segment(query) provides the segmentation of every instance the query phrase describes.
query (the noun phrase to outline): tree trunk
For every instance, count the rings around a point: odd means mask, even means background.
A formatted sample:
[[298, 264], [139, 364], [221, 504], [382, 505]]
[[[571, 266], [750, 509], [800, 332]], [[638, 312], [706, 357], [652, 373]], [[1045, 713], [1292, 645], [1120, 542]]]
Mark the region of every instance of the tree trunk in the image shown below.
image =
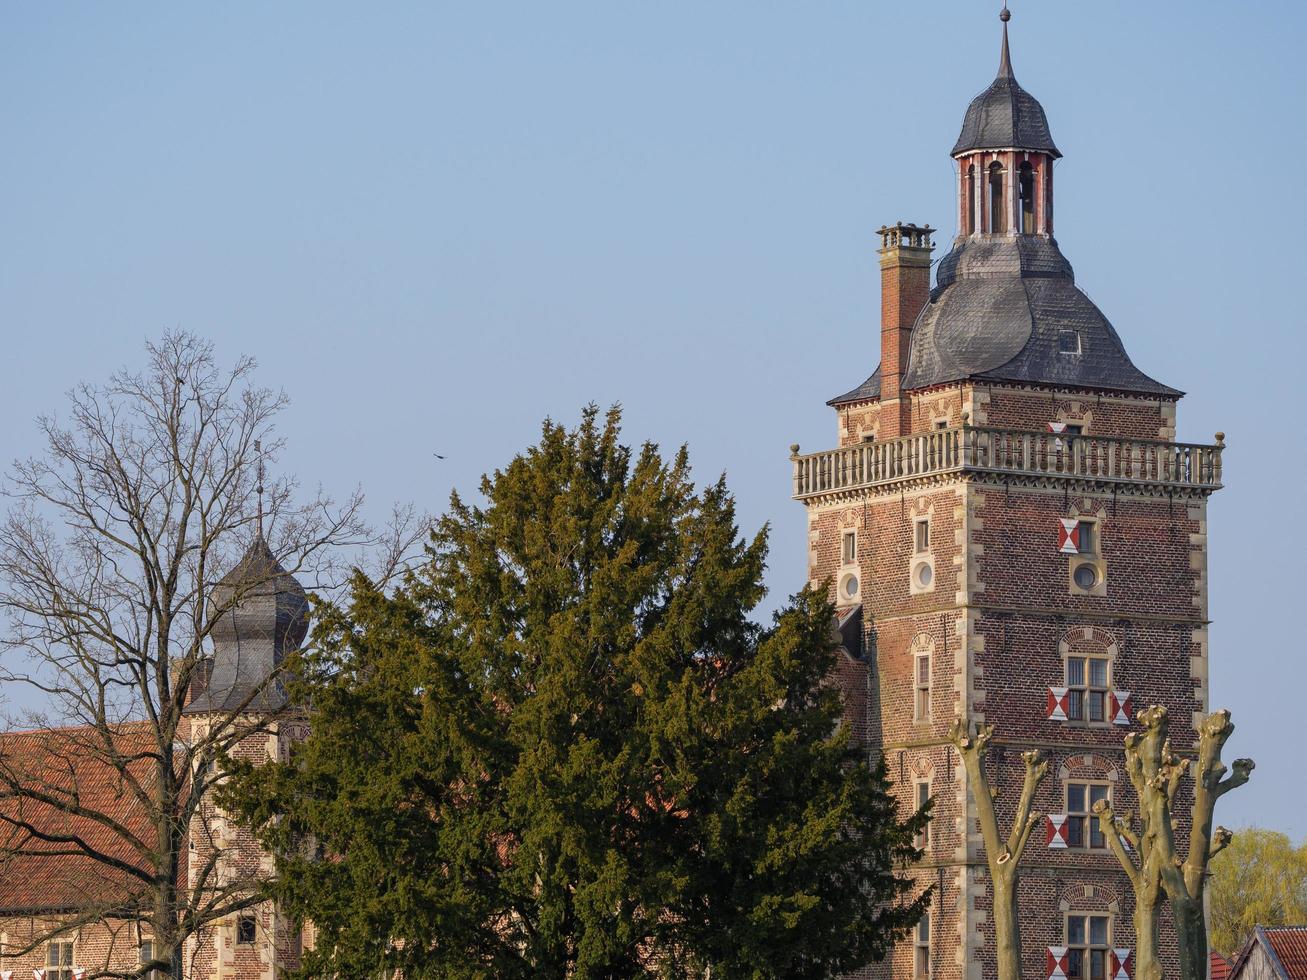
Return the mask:
[[1005, 980], [1022, 980], [1021, 944], [1017, 897], [1017, 875], [1000, 874], [993, 877], [993, 917], [996, 947], [996, 961], [999, 977]]
[[1162, 899], [1160, 887], [1146, 890], [1151, 892], [1151, 896], [1137, 893], [1134, 920], [1136, 938], [1134, 952], [1134, 980], [1166, 980], [1158, 954], [1158, 920]]
[[1205, 954], [1208, 947], [1205, 917], [1202, 900], [1171, 896], [1170, 903], [1178, 940], [1181, 980], [1206, 980], [1208, 965]]

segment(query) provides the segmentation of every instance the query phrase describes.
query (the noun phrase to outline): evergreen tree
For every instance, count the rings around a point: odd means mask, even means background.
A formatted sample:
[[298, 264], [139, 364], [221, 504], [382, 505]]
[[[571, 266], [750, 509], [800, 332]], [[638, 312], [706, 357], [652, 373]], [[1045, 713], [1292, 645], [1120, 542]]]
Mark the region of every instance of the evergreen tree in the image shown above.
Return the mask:
[[925, 815], [900, 822], [885, 780], [841, 724], [840, 695], [827, 679], [834, 663], [831, 608], [823, 596], [803, 591], [764, 629], [748, 618], [763, 596], [766, 530], [743, 542], [724, 480], [696, 492], [684, 448], [668, 462], [648, 443], [636, 453], [619, 443], [619, 412], [589, 409], [574, 431], [546, 421], [540, 442], [482, 483], [482, 506], [455, 497], [433, 535], [426, 562], [395, 594], [385, 594], [359, 575], [348, 607], [324, 612], [313, 657], [300, 665], [300, 696], [312, 705], [312, 735], [288, 763], [233, 769], [232, 798], [278, 856], [281, 873], [273, 893], [292, 916], [316, 924], [316, 950], [306, 955], [304, 975], [363, 976], [398, 967], [410, 978], [602, 978], [670, 976], [825, 978], [870, 962], [915, 923], [927, 903], [895, 869], [916, 856], [911, 843]]

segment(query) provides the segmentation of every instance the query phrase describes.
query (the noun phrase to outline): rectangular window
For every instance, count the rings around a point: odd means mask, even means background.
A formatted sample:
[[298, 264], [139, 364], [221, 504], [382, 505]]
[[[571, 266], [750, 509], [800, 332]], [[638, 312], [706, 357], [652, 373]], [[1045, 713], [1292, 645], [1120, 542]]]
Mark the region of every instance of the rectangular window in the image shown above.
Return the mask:
[[1108, 980], [1109, 927], [1107, 915], [1084, 915], [1072, 914], [1067, 917], [1066, 924], [1067, 967], [1066, 975], [1069, 980]]
[[1059, 331], [1058, 340], [1058, 347], [1059, 353], [1076, 355], [1081, 353], [1081, 339], [1078, 331], [1069, 329], [1063, 329]]
[[862, 436], [862, 442], [865, 444], [874, 443], [876, 440], [874, 434], [866, 434]]
[[1109, 684], [1108, 662], [1105, 658], [1091, 657], [1068, 657], [1066, 662], [1067, 718], [1072, 721], [1105, 722]]
[[856, 563], [857, 553], [857, 536], [856, 531], [845, 531], [842, 537], [842, 560], [845, 565]]
[[919, 920], [914, 933], [914, 979], [921, 980], [931, 977], [930, 921], [928, 912]]
[[1107, 844], [1094, 811], [1094, 804], [1109, 799], [1108, 785], [1078, 782], [1071, 782], [1066, 785], [1066, 835], [1068, 848], [1105, 849]]
[[931, 682], [930, 653], [920, 653], [915, 656], [914, 669], [914, 720], [918, 722], [929, 721], [931, 713], [931, 700], [930, 696]]
[[1064, 425], [1063, 434], [1067, 436], [1078, 436], [1083, 434], [1084, 428], [1083, 424], [1074, 424], [1068, 423]]
[[254, 915], [240, 915], [237, 921], [237, 928], [236, 943], [240, 945], [251, 945], [255, 943], [256, 937], [256, 923]]
[[947, 429], [949, 424], [948, 420], [939, 420], [934, 423], [934, 429], [939, 430]]
[[50, 943], [47, 949], [45, 980], [73, 980], [73, 964], [74, 944], [72, 940], [57, 940]]
[[[139, 965], [144, 966], [154, 960], [155, 956], [155, 949], [152, 940], [142, 940], [139, 949]], [[165, 980], [165, 971], [161, 968], [156, 968], [145, 974], [145, 980]]]
[[1078, 526], [1078, 551], [1082, 554], [1097, 554], [1097, 521], [1079, 521]]
[[[919, 812], [926, 807], [930, 800], [930, 783], [925, 780], [918, 780], [914, 786], [915, 808]], [[929, 845], [929, 823], [914, 837], [914, 846], [920, 850], [925, 850]]]
[[914, 552], [921, 553], [928, 551], [930, 546], [930, 523], [928, 518], [915, 520], [914, 529]]

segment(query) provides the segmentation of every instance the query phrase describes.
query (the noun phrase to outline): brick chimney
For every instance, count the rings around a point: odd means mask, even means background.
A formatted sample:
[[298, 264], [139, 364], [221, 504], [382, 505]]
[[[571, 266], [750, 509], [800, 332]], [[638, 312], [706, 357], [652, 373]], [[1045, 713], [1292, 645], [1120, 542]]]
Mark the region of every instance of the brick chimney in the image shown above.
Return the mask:
[[891, 439], [909, 433], [911, 426], [910, 405], [901, 397], [901, 382], [907, 368], [912, 327], [929, 298], [931, 255], [934, 247], [930, 236], [934, 229], [927, 226], [905, 225], [901, 223], [879, 229], [883, 245], [879, 250], [882, 281], [881, 343], [880, 439]]

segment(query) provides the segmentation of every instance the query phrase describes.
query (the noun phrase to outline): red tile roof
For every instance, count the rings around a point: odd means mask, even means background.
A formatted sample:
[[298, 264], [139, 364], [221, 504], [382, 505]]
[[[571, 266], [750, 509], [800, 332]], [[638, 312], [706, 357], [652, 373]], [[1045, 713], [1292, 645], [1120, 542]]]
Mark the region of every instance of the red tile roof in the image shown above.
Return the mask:
[[[147, 857], [121, 832], [89, 814], [103, 815], [148, 848], [155, 840], [151, 820], [131, 785], [148, 786], [154, 769], [155, 740], [147, 725], [131, 724], [116, 727], [108, 739], [92, 728], [69, 728], [0, 735], [0, 911], [53, 911], [87, 907], [88, 902], [112, 906], [134, 901], [144, 886], [127, 869], [147, 867]], [[55, 803], [14, 796], [14, 783], [37, 789]], [[77, 842], [126, 866], [118, 869], [86, 855]], [[121, 763], [121, 772], [110, 761], [116, 753]], [[66, 812], [69, 805], [82, 808], [82, 813]]]
[[1283, 969], [1288, 980], [1307, 980], [1307, 926], [1286, 926], [1282, 927], [1260, 927], [1258, 931], [1263, 934]]
[[1210, 966], [1210, 980], [1228, 980], [1231, 970], [1231, 965], [1222, 955], [1215, 951], [1211, 951], [1209, 956]]

